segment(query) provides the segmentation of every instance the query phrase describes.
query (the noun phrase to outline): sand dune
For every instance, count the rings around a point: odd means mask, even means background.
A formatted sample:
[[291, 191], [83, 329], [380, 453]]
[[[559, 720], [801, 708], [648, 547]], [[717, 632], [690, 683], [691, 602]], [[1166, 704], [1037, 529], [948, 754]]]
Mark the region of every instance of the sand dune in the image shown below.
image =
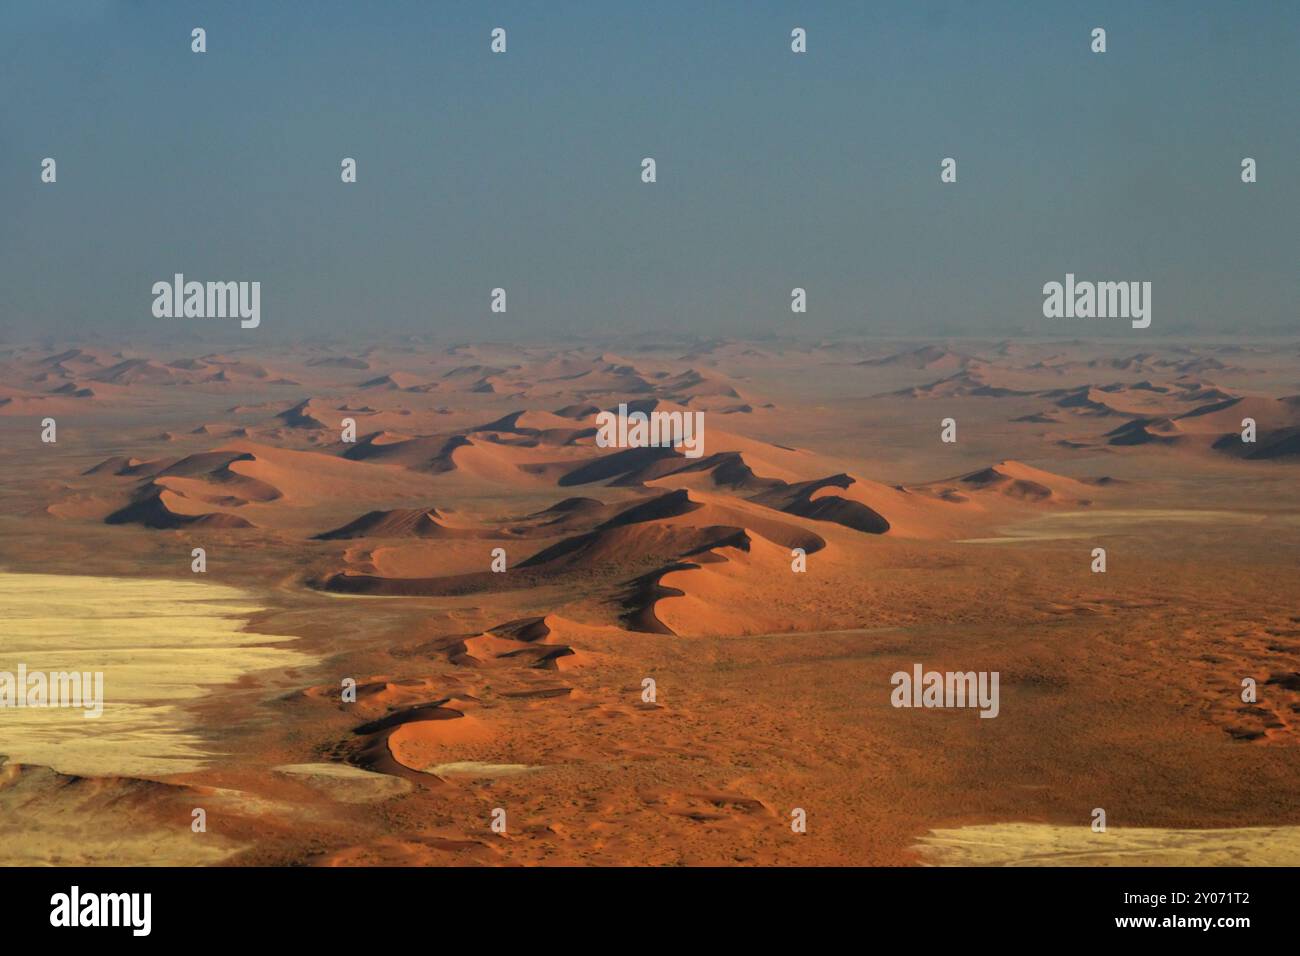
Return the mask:
[[84, 399], [73, 395], [40, 393], [12, 387], [0, 386], [0, 415], [37, 415], [62, 414], [75, 411]]
[[[749, 534], [730, 542], [724, 543], [683, 561], [675, 562], [631, 582], [622, 596], [625, 626], [638, 631], [683, 635], [798, 631], [807, 625], [807, 612], [796, 603], [772, 600], [774, 596], [798, 588], [798, 576], [791, 574], [789, 549]], [[756, 600], [754, 592], [757, 581], [766, 581], [767, 600]]]
[[302, 400], [288, 409], [275, 415], [275, 419], [290, 428], [313, 429], [324, 429], [330, 427], [327, 423], [334, 416], [323, 407], [323, 403], [308, 398]]
[[1300, 456], [1300, 427], [1285, 427], [1265, 431], [1257, 435], [1256, 441], [1250, 444], [1242, 442], [1239, 434], [1229, 434], [1215, 441], [1212, 447], [1243, 459], [1252, 461], [1267, 460], [1289, 460]]
[[975, 397], [998, 398], [1027, 394], [1027, 391], [993, 383], [989, 380], [987, 372], [980, 368], [966, 368], [949, 376], [923, 385], [907, 387], [896, 392], [887, 393], [891, 396], [913, 398], [944, 398]]
[[68, 382], [51, 390], [50, 395], [60, 395], [77, 398], [95, 398], [98, 394], [94, 388], [87, 386], [83, 386], [76, 382]]
[[573, 421], [558, 414], [535, 411], [518, 411], [495, 421], [472, 429], [473, 433], [502, 433], [527, 437], [537, 444], [562, 446], [572, 444], [580, 439], [592, 437], [595, 433], [594, 426], [575, 426]]
[[[1177, 397], [1184, 403], [1205, 402], [1192, 408], [1159, 416], [1140, 416], [1110, 430], [1102, 436], [1110, 446], [1121, 447], [1151, 446], [1182, 449], [1195, 452], [1213, 449], [1244, 460], [1277, 460], [1292, 457], [1296, 452], [1296, 435], [1300, 433], [1300, 400], [1295, 396], [1276, 398], [1226, 396], [1220, 390], [1196, 387], [1182, 390]], [[1248, 443], [1241, 441], [1242, 423], [1245, 418], [1254, 419], [1257, 430], [1256, 442]]]
[[434, 765], [443, 762], [453, 747], [488, 741], [492, 733], [478, 718], [465, 712], [474, 704], [450, 698], [397, 710], [384, 717], [357, 727], [354, 732], [363, 741], [355, 758], [362, 767], [427, 783], [436, 782], [436, 778], [422, 775]]
[[[629, 503], [610, 513], [605, 507], [581, 508], [587, 520], [605, 518], [589, 530], [567, 536], [514, 564], [516, 570], [509, 579], [482, 571], [438, 577], [390, 577], [347, 569], [319, 580], [318, 587], [350, 593], [389, 594], [455, 594], [502, 587], [518, 587], [559, 575], [596, 574], [609, 580], [660, 564], [747, 541], [754, 534], [786, 550], [798, 547], [811, 554], [826, 546], [823, 538], [806, 527], [776, 518], [768, 508], [751, 503], [679, 489]], [[366, 523], [381, 523], [388, 519], [377, 515]]]
[[1140, 418], [1132, 420], [1106, 433], [1104, 437], [1108, 438], [1111, 445], [1126, 446], [1134, 446], [1154, 444], [1176, 444], [1183, 436], [1183, 431], [1174, 419], [1164, 418]]
[[452, 470], [455, 466], [452, 455], [457, 449], [470, 444], [469, 440], [459, 435], [440, 437], [401, 439], [386, 432], [379, 432], [361, 439], [344, 453], [345, 458], [355, 461], [372, 461], [389, 464], [397, 464], [413, 470], [439, 472]]
[[1066, 501], [1071, 504], [1085, 504], [1091, 501], [1092, 489], [1080, 482], [1015, 461], [1006, 460], [989, 467], [960, 477], [956, 480], [964, 486], [979, 492], [986, 492], [1016, 499], [1038, 502], [1049, 502]]
[[553, 529], [558, 532], [580, 525], [590, 526], [606, 515], [609, 507], [597, 499], [586, 497], [571, 497], [562, 500], [539, 511], [526, 516], [524, 520], [534, 521], [540, 528]]
[[384, 374], [361, 382], [357, 387], [364, 390], [369, 389], [392, 390], [406, 390], [429, 386], [428, 382], [413, 374], [398, 371]]
[[366, 370], [371, 367], [370, 363], [362, 359], [349, 356], [322, 356], [310, 360], [305, 364], [309, 367], [337, 368], [359, 370]]
[[937, 369], [952, 370], [963, 368], [971, 361], [971, 357], [943, 346], [927, 345], [912, 350], [896, 353], [882, 357], [859, 361], [857, 365], [867, 367], [901, 367], [922, 370], [933, 370]]
[[870, 534], [882, 534], [890, 530], [890, 521], [863, 502], [824, 492], [829, 488], [845, 489], [858, 481], [844, 473], [817, 480], [786, 486], [760, 494], [754, 500], [787, 513], [843, 525]]
[[647, 522], [620, 526], [611, 526], [570, 538], [536, 553], [519, 564], [520, 570], [541, 569], [553, 574], [558, 570], [600, 568], [615, 575], [622, 568], [639, 564], [651, 564], [672, 556], [698, 552], [738, 538], [744, 532], [735, 526], [719, 525], [670, 524], [658, 522]]
[[237, 515], [219, 511], [213, 512], [194, 510], [197, 506], [182, 495], [171, 492], [151, 482], [138, 493], [132, 503], [109, 514], [104, 520], [109, 524], [139, 524], [149, 528], [163, 530], [192, 526], [219, 529], [245, 529], [255, 527], [250, 521]]
[[192, 380], [192, 376], [184, 374], [184, 370], [174, 369], [149, 359], [132, 358], [124, 360], [108, 368], [94, 374], [92, 378], [97, 381], [123, 385], [146, 384], [177, 384]]
[[570, 645], [560, 642], [554, 628], [562, 626], [566, 631], [573, 631], [574, 625], [553, 616], [540, 616], [520, 619], [496, 626], [485, 632], [463, 638], [446, 648], [451, 661], [460, 665], [470, 664], [481, 666], [490, 664], [524, 666], [544, 670], [567, 671], [579, 666], [585, 661], [585, 655], [580, 655]]
[[37, 364], [44, 366], [72, 368], [101, 367], [114, 364], [114, 357], [98, 350], [82, 348], [71, 348], [40, 359]]
[[179, 459], [163, 459], [147, 462], [117, 457], [103, 461], [87, 473], [94, 476], [128, 476], [140, 479], [127, 504], [105, 518], [111, 524], [141, 524], [151, 528], [170, 528], [199, 523], [205, 526], [236, 528], [265, 525], [299, 525], [309, 522], [311, 517], [294, 512], [341, 499], [365, 500], [377, 497], [409, 497], [414, 491], [398, 470], [377, 468], [320, 452], [283, 449], [241, 439], [217, 450], [192, 454]]
[[1233, 398], [1204, 405], [1178, 416], [1177, 421], [1184, 430], [1199, 432], [1241, 432], [1242, 418], [1253, 417], [1262, 430], [1300, 426], [1300, 396], [1289, 396], [1274, 399], [1257, 397]]
[[429, 509], [401, 509], [372, 511], [339, 528], [315, 536], [321, 540], [332, 540], [373, 537], [382, 538], [474, 538], [509, 537], [509, 535], [492, 530], [453, 524], [435, 508]]

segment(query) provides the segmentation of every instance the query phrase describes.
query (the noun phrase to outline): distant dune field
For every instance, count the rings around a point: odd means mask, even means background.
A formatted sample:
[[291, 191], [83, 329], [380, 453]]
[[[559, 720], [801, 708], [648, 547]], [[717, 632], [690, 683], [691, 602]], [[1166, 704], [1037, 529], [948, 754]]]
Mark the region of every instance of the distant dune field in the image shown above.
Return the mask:
[[[5, 862], [103, 861], [329, 865], [531, 864], [1158, 865], [1300, 864], [1300, 737], [1300, 502], [1296, 342], [1245, 347], [1190, 343], [1144, 351], [1077, 343], [688, 341], [629, 352], [538, 345], [294, 346], [245, 355], [53, 345], [8, 347], [0, 358], [1, 517], [0, 666], [104, 672], [104, 716], [88, 721], [73, 709], [11, 710], [0, 725], [0, 806], [9, 825], [42, 836]], [[598, 440], [603, 414], [687, 415], [703, 429], [699, 455], [680, 445], [611, 447]], [[896, 674], [999, 674], [996, 717], [950, 702], [893, 697]], [[194, 808], [206, 809], [212, 840], [189, 839]], [[58, 442], [40, 442], [44, 417], [58, 420]], [[74, 834], [57, 825], [70, 812], [84, 822]], [[511, 821], [503, 834], [490, 826], [496, 808]]]

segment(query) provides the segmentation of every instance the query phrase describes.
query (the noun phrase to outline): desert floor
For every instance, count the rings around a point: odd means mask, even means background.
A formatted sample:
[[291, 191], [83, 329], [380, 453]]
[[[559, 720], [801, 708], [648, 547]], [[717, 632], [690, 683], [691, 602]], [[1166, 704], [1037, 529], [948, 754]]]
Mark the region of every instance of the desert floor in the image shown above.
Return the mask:
[[[369, 864], [1300, 864], [1300, 346], [1295, 342], [1171, 342], [1147, 351], [1115, 343], [704, 342], [678, 346], [326, 345], [225, 352], [54, 344], [0, 349], [0, 669], [103, 670], [108, 701], [98, 722], [71, 710], [0, 710], [0, 863]], [[643, 410], [704, 413], [704, 450], [599, 448], [594, 416], [623, 402]], [[891, 706], [892, 673], [924, 669], [1000, 673], [1000, 713]], [[57, 442], [41, 442], [44, 418], [57, 422]], [[1106, 549], [1106, 573], [1092, 572], [1094, 548]], [[206, 572], [192, 572], [192, 549], [205, 549]]]

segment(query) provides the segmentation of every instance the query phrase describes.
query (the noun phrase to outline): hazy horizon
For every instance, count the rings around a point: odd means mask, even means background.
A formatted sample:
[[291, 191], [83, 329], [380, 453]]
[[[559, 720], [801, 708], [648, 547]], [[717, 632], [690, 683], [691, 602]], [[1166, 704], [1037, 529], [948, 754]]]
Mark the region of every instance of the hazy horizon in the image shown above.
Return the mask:
[[[981, 337], [1031, 336], [1142, 341], [1171, 336], [1285, 334], [1296, 327], [1295, 224], [1300, 190], [1285, 164], [1300, 152], [1292, 99], [1300, 80], [1300, 8], [1285, 4], [1094, 5], [960, 4], [734, 4], [704, 9], [678, 2], [616, 12], [595, 4], [386, 4], [379, 9], [321, 2], [309, 14], [280, 6], [16, 2], [0, 13], [6, 89], [0, 171], [8, 226], [0, 238], [0, 331], [8, 342], [49, 336], [169, 341], [194, 335], [227, 347], [358, 334], [532, 340], [598, 335]], [[256, 331], [152, 316], [150, 286], [179, 272], [198, 280], [261, 281], [263, 321]], [[1041, 286], [1070, 272], [1083, 279], [1152, 282], [1155, 319], [1146, 331], [1116, 321], [1043, 319]], [[507, 288], [509, 312], [490, 314], [489, 291]], [[790, 289], [807, 288], [808, 314], [790, 313]], [[489, 52], [489, 31], [508, 30], [507, 53]], [[957, 159], [958, 182], [940, 183], [940, 160]], [[808, 30], [808, 53], [791, 53], [790, 30]], [[358, 182], [340, 182], [341, 158], [357, 159]], [[191, 53], [190, 29], [207, 29], [207, 53]], [[1240, 160], [1258, 161], [1258, 183], [1241, 183]], [[1088, 50], [1094, 26], [1107, 29], [1107, 53]], [[658, 182], [640, 182], [642, 157], [656, 158]], [[40, 182], [42, 158], [57, 159], [57, 183]]]

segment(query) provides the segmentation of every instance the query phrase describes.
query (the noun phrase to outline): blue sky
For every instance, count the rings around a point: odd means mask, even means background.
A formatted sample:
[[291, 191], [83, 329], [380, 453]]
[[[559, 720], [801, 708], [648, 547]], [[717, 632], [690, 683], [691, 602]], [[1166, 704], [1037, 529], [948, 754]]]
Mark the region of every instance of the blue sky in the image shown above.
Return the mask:
[[[577, 2], [81, 2], [10, 0], [0, 10], [0, 326], [11, 338], [42, 331], [138, 337], [164, 332], [150, 312], [152, 282], [173, 276], [262, 281], [262, 334], [303, 338], [360, 329], [503, 339], [663, 330], [719, 334], [1089, 334], [1041, 317], [1042, 283], [1065, 277], [1153, 282], [1153, 334], [1278, 332], [1297, 329], [1300, 131], [1300, 4], [1286, 3]], [[808, 288], [809, 314], [790, 315], [791, 287]], [[509, 313], [489, 315], [489, 290], [508, 289]], [[359, 183], [340, 183], [341, 157], [358, 159]], [[1259, 183], [1240, 183], [1241, 157], [1259, 161]], [[507, 28], [508, 53], [489, 53], [489, 30]], [[39, 183], [40, 160], [58, 160], [58, 184]], [[957, 158], [958, 183], [940, 184], [939, 161]], [[790, 53], [792, 27], [807, 28], [809, 53]], [[640, 183], [641, 157], [656, 158], [659, 182]], [[208, 53], [190, 53], [192, 27], [207, 28]], [[1089, 32], [1107, 28], [1108, 53], [1090, 53]]]

